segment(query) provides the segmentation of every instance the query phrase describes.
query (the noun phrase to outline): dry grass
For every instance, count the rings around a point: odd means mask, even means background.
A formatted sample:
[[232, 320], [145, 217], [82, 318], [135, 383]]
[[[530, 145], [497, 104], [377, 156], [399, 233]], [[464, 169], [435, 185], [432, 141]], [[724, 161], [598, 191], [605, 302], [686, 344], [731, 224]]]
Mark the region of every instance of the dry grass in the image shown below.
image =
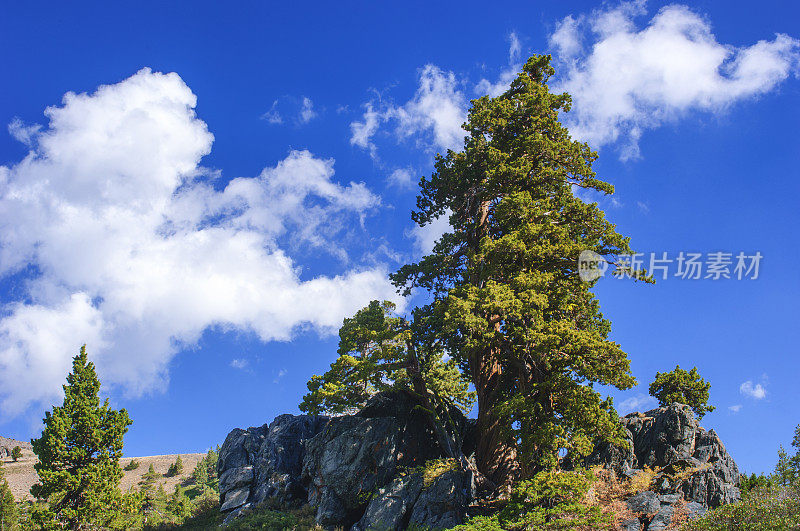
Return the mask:
[[[148, 470], [150, 463], [154, 465], [154, 470], [163, 476], [156, 483], [156, 488], [159, 484], [163, 484], [166, 491], [171, 492], [177, 484], [182, 483], [188, 479], [198, 462], [206, 454], [198, 453], [196, 454], [180, 454], [184, 466], [183, 473], [174, 477], [164, 477], [170, 465], [174, 463], [179, 454], [175, 454], [140, 457], [125, 457], [120, 460], [120, 466], [124, 467], [133, 459], [139, 461], [140, 465], [137, 469], [130, 471], [123, 471], [123, 476], [120, 487], [124, 493], [133, 487], [138, 488], [138, 484], [142, 477]], [[23, 450], [23, 455], [16, 463], [10, 458], [2, 458], [5, 475], [15, 499], [19, 501], [32, 499], [29, 488], [39, 480], [33, 465], [38, 461], [34, 453], [29, 450]]]
[[626, 494], [632, 495], [649, 489], [655, 477], [658, 473], [660, 469], [659, 467], [651, 468], [645, 466], [642, 470], [635, 475], [626, 482]]
[[624, 500], [630, 488], [629, 481], [620, 481], [614, 471], [597, 467], [592, 469], [596, 479], [592, 487], [587, 495], [587, 502], [598, 506], [605, 512], [611, 514], [614, 525], [618, 527], [623, 522], [638, 516], [630, 510]]

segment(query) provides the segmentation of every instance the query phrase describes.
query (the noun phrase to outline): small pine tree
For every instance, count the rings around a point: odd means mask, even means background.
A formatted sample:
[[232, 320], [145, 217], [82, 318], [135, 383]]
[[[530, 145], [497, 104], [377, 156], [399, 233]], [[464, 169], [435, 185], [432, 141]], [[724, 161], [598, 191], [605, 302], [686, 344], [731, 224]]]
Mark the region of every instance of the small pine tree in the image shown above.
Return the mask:
[[0, 462], [0, 531], [5, 531], [15, 529], [18, 524], [19, 517], [15, 501], [13, 495], [4, 475], [2, 464]]
[[794, 484], [800, 480], [800, 468], [798, 465], [798, 455], [791, 457], [781, 444], [778, 453], [778, 461], [775, 468], [774, 476], [778, 484], [784, 486], [789, 486]]
[[19, 459], [22, 455], [22, 451], [20, 446], [15, 446], [12, 450], [11, 456], [14, 462], [18, 461]]
[[152, 489], [155, 485], [156, 480], [162, 476], [155, 471], [152, 462], [149, 467], [147, 472], [143, 475], [139, 483], [141, 488], [142, 492], [146, 492]]
[[666, 406], [674, 402], [689, 405], [700, 420], [708, 412], [714, 411], [715, 407], [708, 404], [710, 384], [701, 378], [696, 366], [688, 372], [677, 365], [673, 371], [663, 373], [657, 372], [654, 381], [649, 388], [650, 395], [658, 399], [660, 406]]
[[205, 487], [209, 481], [208, 468], [206, 465], [206, 457], [204, 456], [198, 463], [192, 473], [192, 478], [195, 484], [202, 487]]
[[191, 502], [186, 495], [184, 490], [180, 485], [176, 485], [174, 491], [170, 497], [167, 504], [167, 512], [175, 517], [179, 521], [181, 521], [187, 517], [188, 517], [191, 512]]
[[64, 396], [63, 404], [46, 413], [41, 437], [32, 441], [33, 449], [39, 460], [35, 467], [40, 481], [31, 488], [31, 493], [41, 502], [32, 511], [32, 519], [41, 527], [64, 526], [75, 529], [100, 526], [117, 518], [122, 496], [118, 485], [123, 473], [118, 462], [122, 454], [123, 437], [132, 421], [124, 408], [118, 411], [110, 408], [107, 399], [101, 406], [98, 395], [100, 384], [93, 363], [88, 361], [85, 345], [73, 360], [72, 372], [67, 376], [67, 384], [63, 386]]
[[140, 463], [137, 459], [132, 459], [125, 465], [124, 470], [127, 471], [131, 471], [135, 470], [140, 467]]
[[179, 475], [183, 472], [183, 464], [181, 456], [179, 455], [174, 463], [170, 465], [169, 470], [168, 468], [167, 476], [172, 477]]

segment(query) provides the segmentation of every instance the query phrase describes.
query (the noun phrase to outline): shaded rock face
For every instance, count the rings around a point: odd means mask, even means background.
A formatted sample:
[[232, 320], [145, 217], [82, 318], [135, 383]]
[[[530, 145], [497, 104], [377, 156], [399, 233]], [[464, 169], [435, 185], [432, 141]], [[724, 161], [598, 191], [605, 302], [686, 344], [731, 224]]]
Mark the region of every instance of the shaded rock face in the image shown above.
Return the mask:
[[642, 413], [632, 413], [621, 419], [630, 447], [622, 449], [602, 442], [585, 461], [586, 466], [602, 465], [615, 470], [619, 475], [632, 476], [645, 467], [658, 470], [648, 491], [640, 492], [626, 501], [632, 512], [640, 514], [640, 518], [626, 523], [632, 528], [653, 530], [666, 529], [678, 506], [683, 515], [690, 518], [700, 516], [709, 509], [740, 500], [738, 468], [715, 432], [701, 428], [690, 406], [674, 403], [667, 407], [662, 407]]
[[[323, 417], [280, 415], [272, 424], [246, 430], [234, 429], [221, 448], [218, 467], [222, 510], [237, 513], [243, 509], [270, 499], [285, 504], [309, 503], [317, 509], [316, 520], [321, 526], [360, 529], [405, 529], [411, 523], [433, 529], [451, 527], [462, 522], [473, 494], [472, 478], [458, 472], [447, 472], [425, 487], [419, 474], [404, 474], [408, 470], [444, 455], [423, 413], [410, 393], [394, 391], [375, 395], [358, 414], [331, 418]], [[465, 440], [465, 454], [474, 448], [473, 425], [458, 410], [449, 412], [455, 418]]]
[[328, 417], [281, 415], [270, 424], [246, 430], [236, 429], [230, 432], [220, 450], [218, 465], [221, 511], [228, 511], [250, 504], [259, 503], [269, 498], [274, 498], [281, 503], [303, 503], [306, 498], [306, 492], [299, 480], [302, 467], [305, 442], [317, 434], [328, 421]]

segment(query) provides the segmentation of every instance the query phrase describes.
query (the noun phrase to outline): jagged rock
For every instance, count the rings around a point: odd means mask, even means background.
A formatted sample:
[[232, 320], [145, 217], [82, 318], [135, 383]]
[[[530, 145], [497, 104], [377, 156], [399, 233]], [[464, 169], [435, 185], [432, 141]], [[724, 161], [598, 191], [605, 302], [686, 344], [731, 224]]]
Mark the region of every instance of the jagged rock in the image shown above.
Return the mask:
[[423, 478], [421, 474], [411, 474], [395, 478], [388, 486], [378, 490], [370, 502], [361, 520], [353, 526], [352, 531], [371, 531], [375, 530], [394, 531], [405, 529], [408, 525], [412, 510], [423, 488]]
[[654, 514], [658, 512], [661, 506], [661, 503], [658, 496], [654, 492], [648, 491], [643, 491], [629, 498], [626, 502], [630, 510], [635, 513]]
[[[306, 501], [317, 509], [316, 520], [321, 526], [359, 529], [404, 529], [410, 521], [418, 521], [420, 526], [432, 528], [455, 525], [462, 522], [473, 493], [472, 480], [460, 473], [446, 472], [424, 490], [420, 474], [400, 475], [401, 470], [410, 469], [445, 455], [437, 442], [426, 416], [411, 393], [399, 390], [380, 393], [373, 397], [358, 414], [332, 418], [305, 416], [281, 415], [270, 424], [246, 430], [236, 429], [230, 432], [221, 449], [218, 466], [222, 510], [238, 514], [241, 509], [269, 500], [284, 504], [299, 504]], [[464, 452], [468, 455], [474, 451], [476, 440], [474, 422], [468, 420], [454, 407], [450, 413], [461, 433]]]
[[466, 510], [475, 493], [474, 479], [471, 473], [458, 470], [451, 470], [442, 474], [433, 481], [431, 485], [422, 491], [414, 506], [409, 523], [417, 528], [434, 530], [449, 529], [463, 523], [466, 516]]
[[601, 465], [614, 469], [620, 474], [630, 476], [638, 469], [645, 467], [662, 469], [654, 480], [657, 492], [663, 495], [679, 494], [682, 498], [699, 503], [705, 508], [712, 508], [741, 499], [737, 486], [739, 478], [738, 468], [714, 430], [707, 431], [699, 425], [693, 411], [686, 405], [674, 403], [667, 407], [662, 407], [642, 413], [632, 413], [620, 420], [628, 435], [629, 448], [622, 448], [603, 443], [598, 444], [584, 464], [588, 466]]
[[250, 494], [250, 486], [249, 485], [227, 490], [223, 496], [221, 493], [221, 506], [220, 510], [223, 512], [242, 506], [247, 502]]
[[631, 518], [619, 523], [619, 527], [621, 531], [639, 531], [641, 528], [641, 521], [637, 518]]
[[317, 434], [327, 421], [328, 417], [280, 415], [271, 424], [245, 430], [236, 428], [230, 432], [220, 450], [218, 465], [221, 510], [228, 511], [249, 503], [254, 504], [272, 497], [282, 503], [301, 502], [306, 500], [306, 492], [300, 480], [305, 441]]
[[[443, 457], [444, 453], [438, 444], [426, 417], [411, 394], [404, 391], [392, 391], [375, 395], [357, 415], [333, 418], [320, 433], [308, 442], [303, 465], [303, 479], [308, 487], [308, 502], [318, 508], [317, 523], [324, 526], [341, 525], [351, 526], [361, 518], [373, 493], [390, 482], [401, 468], [419, 466], [432, 459]], [[450, 413], [457, 418], [460, 426], [467, 426], [465, 417], [456, 410]]]
[[647, 527], [647, 531], [664, 531], [670, 524], [674, 514], [674, 507], [670, 505], [663, 505], [654, 517]]

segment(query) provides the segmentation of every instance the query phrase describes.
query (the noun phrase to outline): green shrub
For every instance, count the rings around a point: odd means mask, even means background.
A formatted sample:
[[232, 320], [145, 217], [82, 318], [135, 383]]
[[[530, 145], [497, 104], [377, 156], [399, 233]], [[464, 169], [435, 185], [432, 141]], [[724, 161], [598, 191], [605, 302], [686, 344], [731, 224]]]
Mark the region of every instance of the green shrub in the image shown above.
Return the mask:
[[689, 522], [682, 527], [683, 531], [785, 530], [800, 529], [800, 490], [796, 487], [789, 488], [780, 486], [769, 488], [757, 488], [747, 493], [740, 502], [724, 505], [708, 513], [702, 518]]
[[12, 450], [11, 456], [14, 462], [18, 461], [19, 459], [22, 455], [22, 451], [20, 446], [15, 446]]
[[611, 528], [611, 515], [603, 512], [601, 508], [589, 502], [586, 497], [595, 480], [594, 474], [586, 469], [575, 471], [546, 471], [536, 474], [533, 478], [518, 483], [513, 487], [508, 505], [496, 515], [491, 517], [477, 517], [470, 519], [466, 524], [453, 528], [460, 531], [489, 531], [502, 530], [511, 531], [535, 529], [556, 529], [585, 528], [598, 530]]
[[132, 459], [125, 465], [124, 470], [126, 471], [130, 471], [138, 469], [140, 465], [139, 461], [135, 459]]

